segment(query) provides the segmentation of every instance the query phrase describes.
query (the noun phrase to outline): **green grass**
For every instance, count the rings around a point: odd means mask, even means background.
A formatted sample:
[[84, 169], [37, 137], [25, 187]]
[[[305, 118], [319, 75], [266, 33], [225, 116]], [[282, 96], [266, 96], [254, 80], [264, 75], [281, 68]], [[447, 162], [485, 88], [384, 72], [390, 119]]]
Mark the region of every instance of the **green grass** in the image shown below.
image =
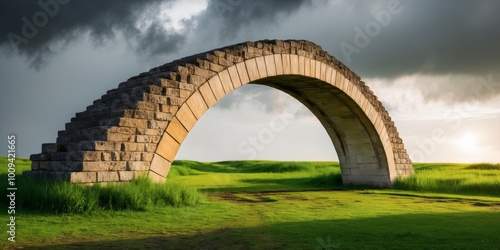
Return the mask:
[[[76, 185], [64, 182], [53, 182], [23, 178], [17, 175], [16, 182], [16, 186], [20, 191], [16, 196], [16, 204], [22, 209], [29, 209], [46, 212], [57, 213], [89, 213], [101, 210], [121, 210], [144, 211], [153, 207], [176, 206], [191, 206], [200, 202], [204, 199], [204, 195], [194, 188], [182, 183], [171, 181], [164, 183], [153, 183], [145, 177], [134, 179], [131, 183], [105, 185], [97, 184], [90, 187], [83, 185]], [[0, 174], [0, 186], [1, 194], [5, 197], [7, 190], [7, 172]], [[19, 159], [16, 163], [17, 173], [29, 169], [29, 161]], [[0, 164], [6, 166], [6, 158], [0, 158]], [[7, 200], [3, 199], [2, 204], [7, 207]]]
[[[176, 206], [166, 203], [149, 206], [145, 209], [128, 208], [120, 209], [98, 209], [91, 213], [48, 213], [44, 210], [19, 209], [16, 215], [17, 235], [16, 244], [6, 244], [7, 233], [0, 240], [0, 248], [75, 249], [249, 249], [498, 249], [500, 245], [498, 234], [500, 230], [500, 196], [489, 189], [491, 194], [461, 189], [423, 190], [418, 186], [394, 189], [378, 189], [340, 185], [340, 170], [338, 163], [320, 162], [309, 163], [299, 162], [241, 161], [206, 163], [187, 161], [175, 161], [172, 167], [168, 181], [203, 191], [207, 196], [193, 206]], [[413, 178], [439, 180], [460, 186], [467, 182], [447, 181], [458, 178], [468, 178], [472, 173], [481, 177], [475, 182], [498, 183], [498, 171], [493, 164], [415, 164], [416, 174]], [[106, 197], [127, 196], [120, 200], [143, 199], [153, 187], [142, 187], [142, 195], [124, 195], [135, 185], [142, 185], [141, 179], [136, 184], [112, 186], [124, 189]], [[90, 192], [94, 187], [79, 186]], [[18, 188], [19, 195], [27, 190]], [[411, 179], [397, 181], [399, 185]], [[0, 157], [3, 172], [5, 164]], [[26, 162], [16, 164], [22, 168]]]
[[148, 179], [144, 177], [136, 179], [129, 183], [114, 185], [108, 185], [104, 186], [97, 184], [90, 187], [82, 185], [74, 185], [69, 183], [57, 182], [36, 181], [28, 179], [21, 179], [18, 183], [18, 189], [27, 191], [29, 192], [20, 192], [17, 198], [19, 207], [54, 213], [87, 213], [102, 210], [123, 210], [144, 211], [156, 206], [160, 207], [169, 206], [190, 206], [201, 202], [204, 196], [195, 189], [184, 184], [173, 181], [163, 184], [153, 183]]
[[408, 178], [402, 178], [398, 179], [394, 186], [396, 189], [418, 191], [444, 193], [457, 194], [478, 195], [495, 196], [500, 197], [500, 164], [489, 164], [485, 163], [477, 164], [449, 164], [427, 163], [425, 164], [413, 164], [416, 174]]
[[189, 161], [175, 161], [170, 171], [176, 179], [206, 192], [280, 191], [316, 190], [333, 189], [345, 189], [341, 182], [341, 176], [339, 164], [335, 162], [286, 162], [264, 161], [229, 161], [208, 163]]

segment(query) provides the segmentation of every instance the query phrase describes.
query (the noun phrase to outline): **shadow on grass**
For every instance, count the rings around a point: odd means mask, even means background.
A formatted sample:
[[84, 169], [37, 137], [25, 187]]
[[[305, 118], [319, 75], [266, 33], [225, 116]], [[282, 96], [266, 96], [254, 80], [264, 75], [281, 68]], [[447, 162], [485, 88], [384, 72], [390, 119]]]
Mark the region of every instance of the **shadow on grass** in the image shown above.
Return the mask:
[[375, 191], [377, 192], [369, 191], [360, 192], [361, 194], [372, 195], [378, 195], [382, 194], [390, 196], [411, 197], [424, 198], [433, 202], [439, 202], [450, 203], [455, 202], [464, 203], [468, 203], [474, 206], [479, 206], [496, 207], [500, 208], [500, 202], [484, 202], [484, 200], [474, 198], [464, 197], [465, 196], [455, 197], [445, 196], [437, 194], [435, 195], [422, 194], [412, 193], [395, 193], [392, 191], [387, 192], [381, 191]]
[[[476, 249], [496, 249], [500, 244], [500, 239], [497, 234], [500, 230], [500, 213], [488, 212], [471, 212], [467, 213], [423, 214], [415, 214], [395, 215], [372, 218], [333, 220], [314, 220], [310, 221], [278, 223], [254, 227], [236, 228], [225, 228], [203, 233], [192, 234], [181, 232], [168, 232], [176, 235], [135, 235], [125, 232], [120, 235], [114, 240], [94, 241], [90, 239], [72, 242], [39, 246], [11, 245], [7, 247], [22, 247], [26, 249], [338, 249]], [[62, 241], [73, 241], [68, 238], [63, 238]]]

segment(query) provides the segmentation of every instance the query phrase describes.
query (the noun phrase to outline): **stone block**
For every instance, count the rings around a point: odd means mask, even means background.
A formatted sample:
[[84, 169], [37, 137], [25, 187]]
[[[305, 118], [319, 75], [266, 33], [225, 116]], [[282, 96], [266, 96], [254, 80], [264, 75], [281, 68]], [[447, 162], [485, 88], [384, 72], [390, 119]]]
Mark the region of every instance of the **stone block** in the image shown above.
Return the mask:
[[146, 143], [141, 145], [143, 145], [143, 151], [148, 152], [155, 152], [157, 147], [157, 144], [154, 144]]
[[[166, 98], [166, 104], [170, 106], [181, 106], [184, 102], [185, 99], [180, 97], [170, 96]], [[187, 92], [183, 92], [183, 96], [184, 94], [186, 97], [190, 95], [190, 93], [188, 90]]]
[[312, 61], [314, 62], [314, 71], [311, 72], [314, 73], [314, 77], [318, 79], [321, 79], [321, 62], [316, 60]]
[[245, 62], [246, 69], [249, 77], [250, 82], [257, 80], [261, 78], [258, 69], [255, 59], [250, 59], [246, 61]]
[[311, 58], [304, 58], [304, 75], [309, 77], [313, 77], [313, 75], [314, 74], [310, 73], [315, 71], [311, 71], [312, 65], [311, 67], [311, 63], [315, 63], [314, 62]]
[[209, 64], [209, 70], [216, 72], [220, 72], [220, 71], [224, 70], [224, 67], [218, 64], [210, 63]]
[[161, 176], [166, 177], [167, 177], [169, 171], [171, 166], [171, 162], [169, 161], [157, 154], [155, 154], [151, 163], [150, 171], [152, 171]]
[[162, 136], [156, 135], [137, 135], [135, 141], [135, 142], [140, 143], [158, 143], [161, 137]]
[[365, 137], [359, 139], [363, 141], [358, 141], [358, 143], [355, 143], [355, 139], [351, 139], [350, 142], [352, 142], [352, 144], [345, 144], [347, 148], [347, 155], [350, 156], [356, 156], [360, 155], [369, 156], [374, 156], [375, 154], [373, 151], [373, 146], [371, 142]]
[[83, 162], [82, 165], [82, 170], [80, 170], [84, 172], [115, 171], [122, 171], [126, 170], [126, 162], [124, 161], [109, 161], [105, 162], [101, 161], [102, 162]]
[[234, 64], [233, 61], [229, 60], [225, 58], [219, 58], [219, 65], [221, 65], [223, 67], [229, 67], [233, 65]]
[[236, 66], [232, 66], [228, 68], [227, 71], [228, 72], [231, 79], [232, 85], [233, 83], [234, 89], [235, 89], [243, 85], [241, 81], [238, 73], [237, 68]]
[[41, 149], [43, 154], [44, 153], [51, 153], [60, 151], [60, 145], [56, 143], [43, 143]]
[[120, 150], [120, 143], [107, 141], [94, 141], [92, 146], [88, 148], [81, 148], [84, 149], [102, 151], [107, 151]]
[[305, 57], [303, 56], [298, 56], [298, 74], [301, 75], [305, 75]]
[[211, 86], [207, 83], [200, 86], [199, 91], [208, 107], [210, 107], [216, 103], [217, 101], [210, 87]]
[[164, 88], [164, 91], [162, 93], [168, 97], [180, 97], [180, 89], [176, 88]]
[[134, 172], [132, 171], [119, 171], [118, 173], [119, 181], [122, 182], [126, 182], [131, 181], [134, 177]]
[[195, 91], [192, 95], [186, 102], [189, 107], [197, 119], [200, 119], [203, 114], [208, 110], [208, 107], [204, 100], [199, 91]]
[[276, 54], [274, 55], [273, 55], [275, 63], [276, 69], [276, 74], [279, 75], [283, 75], [283, 64], [281, 54]]
[[69, 174], [70, 182], [73, 183], [90, 183], [97, 182], [97, 173], [95, 172], [72, 172]]
[[144, 101], [148, 101], [147, 102], [159, 104], [166, 103], [166, 97], [162, 95], [149, 94], [145, 93], [144, 95], [145, 95]]
[[200, 76], [191, 74], [187, 76], [187, 82], [189, 83], [197, 86], [200, 85], [205, 82], [207, 78]]
[[152, 160], [154, 153], [144, 152], [141, 155], [141, 161], [151, 162], [150, 161]]
[[120, 142], [120, 147], [115, 150], [117, 150], [130, 152], [137, 151], [144, 151], [141, 148], [141, 144], [137, 143], [125, 142], [121, 143]]
[[162, 131], [158, 129], [136, 129], [136, 134], [139, 135], [161, 135], [162, 133]]
[[120, 118], [119, 121], [119, 126], [125, 127], [142, 128], [148, 128], [148, 121], [143, 119], [127, 118]]
[[235, 65], [237, 69], [239, 77], [241, 81], [241, 84], [244, 85], [250, 82], [251, 81], [249, 77], [249, 75], [247, 71], [246, 66], [244, 62], [242, 62]]
[[175, 116], [188, 131], [190, 131], [193, 127], [197, 121], [197, 119], [187, 104], [184, 104], [179, 110], [176, 114]]
[[326, 77], [325, 81], [330, 84], [332, 80], [332, 71], [334, 71], [332, 67], [328, 66], [327, 68], [326, 66]]
[[228, 71], [226, 70], [227, 71], [223, 71], [218, 74], [220, 81], [223, 87], [226, 94], [227, 94], [233, 91], [234, 89], [234, 87], [230, 76]]
[[299, 56], [297, 55], [290, 55], [290, 73], [293, 74], [298, 75], [300, 74], [299, 65], [300, 67], [299, 60]]
[[156, 152], [159, 155], [171, 162], [174, 160], [180, 145], [177, 141], [172, 138], [168, 133], [164, 133], [164, 134], [160, 142], [157, 147]]
[[191, 91], [189, 90], [180, 90], [179, 93], [179, 97], [182, 99], [186, 99], [191, 95]]
[[120, 160], [123, 161], [141, 161], [142, 153], [140, 152], [120, 152]]
[[[76, 155], [81, 156], [81, 159], [73, 159], [75, 160], [92, 161], [100, 161], [102, 158], [102, 152], [98, 151], [83, 151], [79, 153]], [[72, 153], [74, 153], [73, 151]]]
[[48, 153], [40, 153], [38, 154], [34, 154], [30, 155], [30, 160], [33, 161], [46, 161], [50, 160], [50, 154]]
[[206, 79], [207, 79], [215, 75], [216, 73], [209, 70], [206, 70], [199, 67], [194, 66], [193, 68], [194, 70], [194, 75], [202, 77]]
[[321, 62], [320, 65], [320, 75], [319, 79], [325, 81], [326, 81], [326, 69], [328, 66], [324, 63]]
[[168, 121], [161, 121], [153, 120], [151, 121], [147, 121], [147, 127], [145, 128], [153, 129], [157, 129], [164, 130], [168, 124]]
[[120, 181], [118, 172], [111, 171], [107, 171], [105, 172], [97, 172], [97, 182], [118, 182]]
[[221, 82], [218, 76], [213, 76], [208, 82], [213, 93], [216, 99], [218, 100], [222, 99], [225, 95], [226, 94], [223, 87]]
[[136, 128], [126, 127], [122, 127], [112, 126], [114, 127], [110, 127], [106, 129], [105, 128], [107, 127], [101, 127], [106, 130], [108, 130], [105, 132], [112, 133], [127, 134], [131, 135], [135, 134], [136, 130]]
[[111, 156], [111, 152], [102, 152], [101, 156], [101, 160], [104, 161], [110, 161], [112, 160]]
[[179, 89], [184, 90], [194, 91], [194, 85], [186, 83], [182, 83], [182, 81], [179, 85]]
[[155, 112], [154, 114], [154, 118], [155, 120], [166, 121], [171, 120], [172, 116], [170, 113], [159, 112]]
[[276, 76], [277, 74], [276, 70], [276, 66], [274, 58], [274, 55], [269, 55], [264, 57], [266, 67], [266, 71], [268, 76]]
[[173, 88], [178, 88], [180, 87], [180, 83], [174, 80], [163, 78], [160, 79], [160, 84], [162, 87]]
[[281, 56], [282, 60], [282, 64], [283, 74], [287, 75], [290, 74], [291, 74], [290, 56], [289, 54], [282, 54]]
[[383, 167], [378, 163], [359, 163], [358, 165], [359, 169], [374, 170], [380, 169]]
[[81, 162], [61, 161], [42, 161], [40, 162], [39, 163], [39, 170], [56, 171], [81, 171]]
[[115, 133], [108, 133], [106, 136], [106, 137], [108, 141], [123, 142], [134, 142], [136, 138], [135, 138], [136, 136], [135, 135], [131, 135]]
[[267, 71], [266, 62], [264, 58], [265, 57], [260, 56], [260, 57], [255, 58], [255, 60], [260, 77], [261, 78], [267, 77], [268, 75]]
[[185, 128], [179, 121], [177, 118], [174, 118], [167, 127], [166, 132], [170, 135], [180, 144], [183, 142], [186, 137], [188, 133], [188, 132]]
[[150, 165], [148, 162], [139, 160], [129, 161], [126, 164], [126, 169], [124, 170], [131, 171], [145, 171], [149, 170], [150, 166]]

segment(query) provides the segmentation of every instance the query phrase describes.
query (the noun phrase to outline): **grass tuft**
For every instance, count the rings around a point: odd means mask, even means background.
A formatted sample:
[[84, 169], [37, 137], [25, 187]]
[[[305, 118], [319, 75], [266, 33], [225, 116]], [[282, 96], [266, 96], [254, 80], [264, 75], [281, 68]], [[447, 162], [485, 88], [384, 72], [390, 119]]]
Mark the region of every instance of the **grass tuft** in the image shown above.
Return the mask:
[[[28, 179], [21, 176], [17, 176], [17, 187], [19, 191], [16, 200], [20, 208], [55, 213], [76, 213], [80, 214], [103, 210], [111, 210], [118, 211], [123, 210], [142, 211], [146, 211], [154, 207], [173, 206], [173, 207], [188, 206], [193, 206], [203, 201], [204, 195], [196, 189], [187, 185], [173, 181], [169, 181], [165, 183], [154, 183], [145, 177], [138, 178], [129, 183], [111, 184], [106, 185], [96, 184], [92, 186], [78, 185], [72, 184], [65, 182], [54, 182]], [[3, 191], [7, 189], [2, 187]]]
[[500, 164], [490, 164], [486, 163], [467, 165], [469, 164], [428, 164], [414, 164], [415, 174], [406, 178], [398, 178], [394, 185], [394, 189], [430, 192], [475, 195], [500, 196], [500, 172], [497, 168]]

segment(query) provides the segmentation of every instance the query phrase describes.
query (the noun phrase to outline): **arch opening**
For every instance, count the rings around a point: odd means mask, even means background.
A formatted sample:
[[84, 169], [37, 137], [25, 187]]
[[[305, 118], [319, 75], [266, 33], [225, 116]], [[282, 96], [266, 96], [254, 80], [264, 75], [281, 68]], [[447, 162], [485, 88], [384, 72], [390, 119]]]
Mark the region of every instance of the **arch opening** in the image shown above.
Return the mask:
[[270, 86], [289, 94], [308, 108], [319, 120], [327, 132], [337, 152], [341, 167], [343, 183], [379, 186], [390, 186], [398, 176], [407, 176], [413, 172], [411, 162], [395, 126], [382, 104], [363, 82], [343, 64], [329, 55], [318, 46], [308, 41], [286, 41], [274, 40], [251, 42], [231, 46], [184, 58], [156, 68], [132, 78], [110, 91], [83, 112], [77, 114], [66, 126], [66, 130], [60, 132], [56, 143], [42, 145], [42, 154], [32, 155], [32, 171], [26, 175], [48, 177], [78, 182], [130, 181], [135, 175], [146, 174], [153, 180], [164, 181], [180, 146], [195, 124], [207, 110], [227, 94], [248, 83]]
[[250, 83], [235, 90], [213, 105], [197, 122], [180, 147], [175, 160], [191, 160], [203, 162], [236, 161], [249, 160], [294, 161], [338, 161], [333, 145], [322, 125], [319, 121], [303, 104], [283, 91], [267, 86]]

